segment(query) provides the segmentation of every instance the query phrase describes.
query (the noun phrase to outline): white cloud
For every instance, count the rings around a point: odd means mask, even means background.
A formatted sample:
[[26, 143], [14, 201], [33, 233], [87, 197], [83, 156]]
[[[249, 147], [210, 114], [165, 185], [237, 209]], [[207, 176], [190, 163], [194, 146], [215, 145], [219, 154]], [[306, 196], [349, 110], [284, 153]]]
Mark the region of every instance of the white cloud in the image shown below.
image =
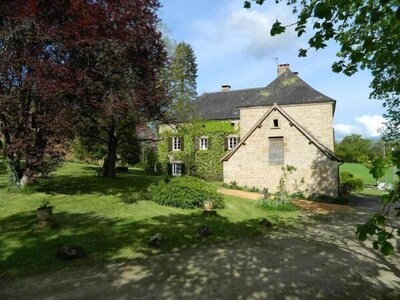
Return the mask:
[[200, 60], [208, 61], [219, 59], [233, 53], [248, 56], [257, 59], [262, 59], [266, 57], [278, 56], [279, 53], [295, 46], [296, 50], [300, 47], [300, 41], [294, 32], [290, 27], [285, 34], [271, 37], [269, 31], [277, 18], [284, 24], [290, 23], [294, 19], [288, 8], [277, 5], [267, 11], [247, 10], [242, 8], [229, 9], [222, 11], [212, 19], [205, 19], [195, 22], [192, 29], [193, 33], [191, 43], [195, 46], [197, 55]]
[[284, 21], [290, 19], [287, 10], [276, 9], [268, 13], [263, 13], [253, 10], [245, 10], [241, 9], [232, 12], [228, 19], [226, 20], [225, 27], [231, 36], [239, 35], [246, 40], [246, 52], [256, 58], [264, 58], [298, 44], [298, 40], [293, 30], [289, 30], [287, 33], [273, 37], [271, 37], [269, 31], [273, 24], [277, 18]]
[[366, 137], [377, 137], [380, 135], [379, 131], [384, 125], [385, 120], [382, 116], [378, 115], [363, 115], [358, 117], [355, 117], [355, 121], [359, 124], [358, 125], [346, 124], [341, 123], [334, 126], [335, 131], [338, 136], [343, 136], [353, 134], [360, 134]]
[[382, 116], [378, 115], [363, 115], [363, 116], [355, 118], [358, 123], [359, 123], [365, 127], [366, 136], [371, 137], [377, 137], [381, 134], [379, 134], [379, 129], [381, 129], [384, 125], [385, 120]]
[[361, 129], [356, 126], [348, 124], [338, 124], [334, 126], [335, 132], [336, 134], [341, 135], [359, 134], [361, 133]]

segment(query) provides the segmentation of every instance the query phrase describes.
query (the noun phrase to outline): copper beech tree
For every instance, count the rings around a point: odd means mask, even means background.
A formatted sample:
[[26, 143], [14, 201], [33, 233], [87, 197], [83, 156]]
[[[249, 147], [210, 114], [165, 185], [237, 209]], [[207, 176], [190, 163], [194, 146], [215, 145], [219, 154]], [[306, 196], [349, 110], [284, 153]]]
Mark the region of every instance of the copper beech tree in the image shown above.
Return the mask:
[[[126, 142], [127, 131], [148, 120], [160, 118], [168, 101], [158, 74], [165, 64], [166, 56], [160, 34], [156, 29], [158, 19], [156, 15], [159, 4], [157, 0], [73, 0], [37, 1], [8, 0], [0, 2], [0, 127], [4, 141], [4, 148], [14, 179], [19, 180], [22, 172], [31, 180], [46, 163], [56, 161], [64, 155], [71, 139], [76, 131], [108, 145], [102, 173], [106, 176], [114, 176], [118, 147]], [[22, 160], [27, 161], [24, 169], [18, 164]]]

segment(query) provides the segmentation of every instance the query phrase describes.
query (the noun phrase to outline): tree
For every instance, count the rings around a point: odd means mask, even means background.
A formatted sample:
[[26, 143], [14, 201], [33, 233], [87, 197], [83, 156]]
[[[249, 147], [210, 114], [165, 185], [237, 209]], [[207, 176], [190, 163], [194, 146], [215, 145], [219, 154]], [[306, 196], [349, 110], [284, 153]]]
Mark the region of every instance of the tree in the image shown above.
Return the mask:
[[[37, 173], [48, 173], [60, 160], [66, 153], [72, 134], [73, 125], [76, 119], [74, 100], [75, 81], [62, 45], [58, 42], [59, 24], [53, 22], [58, 16], [55, 9], [60, 1], [49, 3], [42, 1], [10, 1], [0, 2], [0, 128], [4, 141], [3, 149], [7, 158], [11, 184], [19, 186], [23, 177], [25, 183], [33, 182]], [[23, 159], [25, 167], [20, 163]]]
[[364, 163], [368, 161], [369, 159], [372, 142], [370, 140], [362, 138], [362, 136], [357, 134], [353, 134], [348, 136], [347, 136], [340, 142], [335, 145], [335, 153], [340, 157], [346, 162]]
[[[383, 133], [384, 140], [400, 144], [400, 12], [399, 0], [315, 0], [311, 1], [303, 0], [285, 0], [293, 8], [292, 13], [297, 15], [297, 22], [284, 26], [277, 20], [273, 25], [270, 32], [272, 36], [283, 33], [290, 26], [294, 26], [299, 37], [311, 30], [313, 35], [308, 41], [309, 48], [317, 50], [325, 48], [328, 41], [333, 40], [337, 42], [341, 48], [337, 55], [340, 59], [332, 64], [333, 72], [342, 72], [349, 76], [355, 73], [360, 69], [370, 69], [373, 79], [370, 85], [372, 89], [371, 98], [383, 100], [387, 111], [385, 117], [387, 121], [386, 129]], [[357, 235], [362, 240], [366, 240], [367, 234], [377, 237], [373, 244], [375, 249], [379, 248], [385, 256], [393, 251], [393, 246], [387, 240], [393, 238], [395, 229], [400, 236], [400, 229], [391, 225], [390, 216], [391, 209], [400, 203], [400, 185], [398, 182], [392, 191], [380, 199], [384, 206], [382, 213], [376, 214], [364, 224], [358, 226]], [[252, 2], [262, 5], [266, 0], [244, 1], [244, 8], [250, 8]], [[399, 156], [392, 155], [393, 164], [399, 167], [400, 162]], [[379, 169], [382, 165], [380, 160], [374, 171], [377, 176], [384, 171]], [[306, 56], [308, 49], [299, 49], [299, 57]], [[398, 218], [400, 215], [400, 209], [395, 208]], [[284, 1], [282, 0], [275, 0], [276, 4]]]
[[165, 63], [166, 57], [160, 33], [156, 30], [158, 19], [156, 15], [159, 4], [157, 0], [129, 0], [105, 1], [77, 1], [77, 6], [73, 8], [73, 17], [67, 16], [65, 37], [71, 36], [77, 41], [69, 45], [68, 51], [76, 68], [76, 73], [80, 83], [80, 90], [83, 100], [80, 108], [81, 120], [80, 135], [85, 137], [84, 141], [96, 141], [105, 145], [107, 149], [103, 167], [103, 176], [112, 177], [116, 175], [115, 167], [119, 148], [130, 143], [135, 140], [136, 126], [145, 123], [150, 119], [156, 119], [162, 116], [168, 101], [163, 90], [163, 86], [159, 79], [159, 74]]
[[181, 42], [176, 45], [172, 54], [171, 63], [169, 71], [170, 83], [170, 94], [172, 101], [171, 114], [171, 118], [180, 121], [186, 118], [189, 113], [190, 115], [191, 101], [197, 96], [196, 87], [197, 69], [196, 58], [192, 47], [188, 44]]
[[[317, 50], [325, 48], [328, 40], [334, 40], [342, 47], [337, 54], [339, 60], [333, 63], [332, 68], [333, 72], [342, 72], [349, 76], [355, 73], [360, 69], [369, 69], [373, 77], [371, 84], [372, 92], [370, 97], [383, 100], [387, 111], [385, 116], [387, 120], [387, 128], [384, 132], [383, 136], [385, 140], [394, 140], [400, 144], [400, 24], [400, 6], [398, 0], [355, 0], [351, 1], [345, 0], [317, 0], [313, 1], [297, 0], [285, 0], [293, 9], [293, 14], [297, 15], [297, 22], [289, 25], [283, 25], [277, 20], [272, 27], [271, 32], [272, 36], [283, 33], [290, 26], [294, 26], [299, 37], [306, 33], [306, 31], [311, 31], [313, 35], [308, 41], [309, 49], [299, 49], [299, 57], [305, 56], [310, 48]], [[252, 1], [244, 1], [245, 8], [250, 8], [252, 2], [262, 5], [266, 0], [254, 0]], [[276, 4], [284, 0], [275, 0]]]

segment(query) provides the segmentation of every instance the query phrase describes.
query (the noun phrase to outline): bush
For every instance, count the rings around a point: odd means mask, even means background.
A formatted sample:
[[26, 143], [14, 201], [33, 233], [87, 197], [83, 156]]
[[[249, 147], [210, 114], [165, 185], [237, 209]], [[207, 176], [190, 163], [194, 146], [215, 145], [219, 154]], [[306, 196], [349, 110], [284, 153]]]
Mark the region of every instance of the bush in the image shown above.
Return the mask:
[[258, 206], [262, 208], [270, 210], [283, 211], [294, 211], [298, 209], [292, 202], [288, 200], [286, 201], [281, 201], [277, 198], [278, 199], [267, 198], [269, 199], [261, 199], [257, 201], [257, 206]]
[[168, 182], [162, 181], [155, 185], [151, 185], [148, 190], [150, 200], [162, 205], [190, 209], [203, 207], [203, 202], [208, 201], [212, 202], [214, 208], [223, 208], [224, 206], [223, 199], [221, 195], [217, 193], [217, 188], [200, 179], [192, 177], [177, 177], [172, 179]]
[[341, 172], [340, 173], [340, 183], [343, 183], [348, 181], [354, 178], [354, 176], [351, 172], [347, 171], [343, 171]]
[[[309, 196], [308, 200], [314, 201], [316, 202], [320, 202], [334, 204], [346, 204], [348, 203], [348, 199], [344, 197], [334, 197], [326, 195], [320, 194], [313, 194]], [[341, 195], [343, 196], [342, 192]]]
[[354, 179], [349, 180], [345, 183], [349, 185], [350, 185], [353, 191], [356, 191], [363, 190], [364, 184], [362, 180], [363, 179], [358, 178], [354, 178]]

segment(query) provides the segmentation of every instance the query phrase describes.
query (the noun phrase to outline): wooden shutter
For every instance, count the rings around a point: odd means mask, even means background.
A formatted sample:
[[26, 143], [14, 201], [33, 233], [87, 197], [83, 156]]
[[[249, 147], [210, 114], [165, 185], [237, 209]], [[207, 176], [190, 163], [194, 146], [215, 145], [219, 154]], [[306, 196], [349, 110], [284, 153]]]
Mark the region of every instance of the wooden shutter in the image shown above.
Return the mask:
[[170, 163], [168, 163], [167, 170], [168, 175], [172, 175], [172, 164]]
[[169, 137], [168, 140], [168, 152], [172, 151], [172, 139], [173, 141], [172, 137]]
[[180, 137], [181, 145], [181, 151], [184, 151], [184, 137]]
[[210, 136], [207, 140], [207, 149], [210, 150], [211, 148], [211, 140]]
[[283, 165], [284, 163], [284, 142], [282, 137], [275, 137], [273, 138], [269, 138], [269, 163], [272, 164], [279, 165]]
[[200, 139], [195, 137], [194, 140], [194, 148], [195, 150], [199, 150], [200, 143]]
[[181, 172], [182, 176], [184, 174], [186, 174], [185, 164], [183, 162], [181, 165]]
[[228, 139], [227, 136], [224, 140], [224, 149], [225, 151], [229, 149], [228, 144]]

